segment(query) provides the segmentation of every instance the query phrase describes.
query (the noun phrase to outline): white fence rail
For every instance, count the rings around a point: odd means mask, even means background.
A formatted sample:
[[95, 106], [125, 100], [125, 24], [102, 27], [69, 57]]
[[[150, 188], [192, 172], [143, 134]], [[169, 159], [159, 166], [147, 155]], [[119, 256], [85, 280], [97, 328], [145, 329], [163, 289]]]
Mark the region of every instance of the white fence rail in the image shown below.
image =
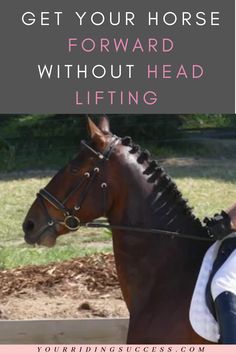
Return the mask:
[[0, 321], [0, 344], [123, 344], [126, 342], [126, 338], [128, 326], [128, 319], [122, 318], [124, 319], [90, 319], [50, 320], [34, 320]]

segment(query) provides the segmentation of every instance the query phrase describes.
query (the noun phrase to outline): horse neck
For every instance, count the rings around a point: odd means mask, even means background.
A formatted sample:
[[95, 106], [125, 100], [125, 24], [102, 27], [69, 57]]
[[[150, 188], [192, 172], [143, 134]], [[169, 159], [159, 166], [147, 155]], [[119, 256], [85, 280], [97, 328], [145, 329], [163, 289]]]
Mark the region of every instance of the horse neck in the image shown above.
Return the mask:
[[[195, 218], [190, 209], [175, 185], [163, 170], [159, 176], [156, 170], [149, 174], [150, 167], [149, 163], [137, 164], [137, 156], [133, 156], [131, 163], [124, 174], [116, 178], [119, 180], [119, 192], [108, 217], [110, 223], [115, 224], [133, 227], [141, 227], [146, 229], [155, 228], [171, 231], [175, 231], [186, 234], [206, 237], [207, 233], [201, 224], [199, 220]], [[141, 233], [137, 233], [130, 231], [113, 231], [113, 239], [114, 251], [118, 273], [120, 280], [122, 290], [127, 303], [130, 303], [130, 297], [136, 284], [140, 283], [140, 279], [158, 278], [160, 284], [166, 281], [166, 277], [179, 277], [183, 273], [188, 273], [189, 294], [191, 293], [202, 261], [203, 256], [209, 246], [208, 242], [173, 238], [155, 234]], [[122, 167], [116, 170], [121, 171]]]
[[132, 227], [155, 228], [198, 236], [207, 237], [207, 231], [201, 224], [200, 220], [193, 215], [192, 211], [187, 202], [182, 196], [176, 185], [167, 174], [164, 169], [159, 166], [153, 169], [150, 167], [150, 163], [146, 162], [141, 164], [137, 162], [138, 156], [129, 154], [126, 165], [123, 160], [120, 166], [116, 167], [116, 175], [114, 180], [119, 181], [117, 188], [117, 192], [112, 203], [113, 206], [108, 213], [108, 218], [111, 223], [116, 223]]

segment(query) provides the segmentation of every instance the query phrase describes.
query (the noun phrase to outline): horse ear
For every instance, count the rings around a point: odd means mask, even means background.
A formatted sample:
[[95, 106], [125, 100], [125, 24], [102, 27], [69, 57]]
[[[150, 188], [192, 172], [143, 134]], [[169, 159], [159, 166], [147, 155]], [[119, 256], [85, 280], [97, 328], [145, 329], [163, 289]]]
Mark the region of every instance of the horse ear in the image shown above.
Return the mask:
[[100, 130], [92, 120], [88, 117], [87, 123], [89, 134], [91, 138], [96, 144], [98, 147], [103, 148], [105, 144], [105, 137], [104, 133]]
[[103, 132], [106, 134], [106, 133], [110, 133], [110, 127], [109, 118], [105, 115], [101, 117], [99, 121], [98, 126], [101, 130]]

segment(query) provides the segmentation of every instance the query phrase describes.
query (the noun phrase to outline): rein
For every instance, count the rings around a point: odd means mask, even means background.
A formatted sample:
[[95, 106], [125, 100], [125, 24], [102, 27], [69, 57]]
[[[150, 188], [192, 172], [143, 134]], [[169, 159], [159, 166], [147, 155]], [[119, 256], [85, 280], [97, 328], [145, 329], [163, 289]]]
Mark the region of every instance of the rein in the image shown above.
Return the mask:
[[[37, 196], [46, 215], [48, 220], [47, 224], [42, 227], [38, 232], [35, 237], [39, 238], [48, 228], [55, 228], [56, 224], [62, 225], [70, 231], [77, 231], [81, 226], [89, 228], [104, 228], [112, 230], [128, 231], [152, 234], [157, 234], [167, 236], [174, 238], [181, 238], [202, 241], [212, 242], [218, 239], [209, 233], [208, 232], [208, 237], [204, 237], [186, 234], [159, 229], [151, 228], [149, 229], [136, 227], [113, 225], [101, 222], [95, 222], [81, 223], [79, 217], [75, 215], [75, 212], [79, 212], [91, 186], [100, 172], [103, 163], [108, 161], [119, 139], [118, 137], [114, 136], [114, 138], [105, 150], [103, 154], [95, 150], [84, 141], [81, 141], [81, 145], [94, 154], [98, 159], [98, 166], [89, 172], [85, 172], [81, 179], [75, 187], [65, 198], [62, 202], [45, 189], [41, 189], [38, 193]], [[71, 197], [82, 187], [84, 187], [79, 200], [73, 208], [74, 209], [67, 209], [66, 204]], [[47, 206], [45, 204], [45, 200], [56, 209], [62, 212], [64, 219], [62, 220], [52, 218], [49, 213]], [[107, 183], [103, 182], [100, 186], [103, 193], [104, 215], [106, 208], [106, 199]]]
[[160, 229], [150, 229], [133, 227], [114, 225], [113, 225], [102, 223], [98, 223], [93, 222], [89, 223], [83, 223], [79, 225], [84, 227], [91, 228], [106, 228], [111, 230], [130, 231], [144, 233], [154, 234], [158, 234], [171, 237], [174, 238], [179, 238], [190, 239], [200, 241], [204, 241], [211, 242], [215, 240], [214, 236], [209, 235], [209, 238], [196, 236], [194, 235], [190, 235], [177, 232], [168, 231]]

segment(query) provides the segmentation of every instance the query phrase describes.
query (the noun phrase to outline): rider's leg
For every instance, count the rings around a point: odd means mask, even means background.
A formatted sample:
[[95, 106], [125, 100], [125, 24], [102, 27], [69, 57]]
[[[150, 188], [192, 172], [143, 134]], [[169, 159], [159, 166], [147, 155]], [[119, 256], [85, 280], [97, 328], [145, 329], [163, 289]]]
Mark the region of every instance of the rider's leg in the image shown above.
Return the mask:
[[236, 250], [234, 250], [214, 276], [212, 280], [211, 286], [211, 290], [213, 298], [215, 305], [217, 320], [219, 324], [220, 330], [220, 342], [226, 344], [236, 344]]

